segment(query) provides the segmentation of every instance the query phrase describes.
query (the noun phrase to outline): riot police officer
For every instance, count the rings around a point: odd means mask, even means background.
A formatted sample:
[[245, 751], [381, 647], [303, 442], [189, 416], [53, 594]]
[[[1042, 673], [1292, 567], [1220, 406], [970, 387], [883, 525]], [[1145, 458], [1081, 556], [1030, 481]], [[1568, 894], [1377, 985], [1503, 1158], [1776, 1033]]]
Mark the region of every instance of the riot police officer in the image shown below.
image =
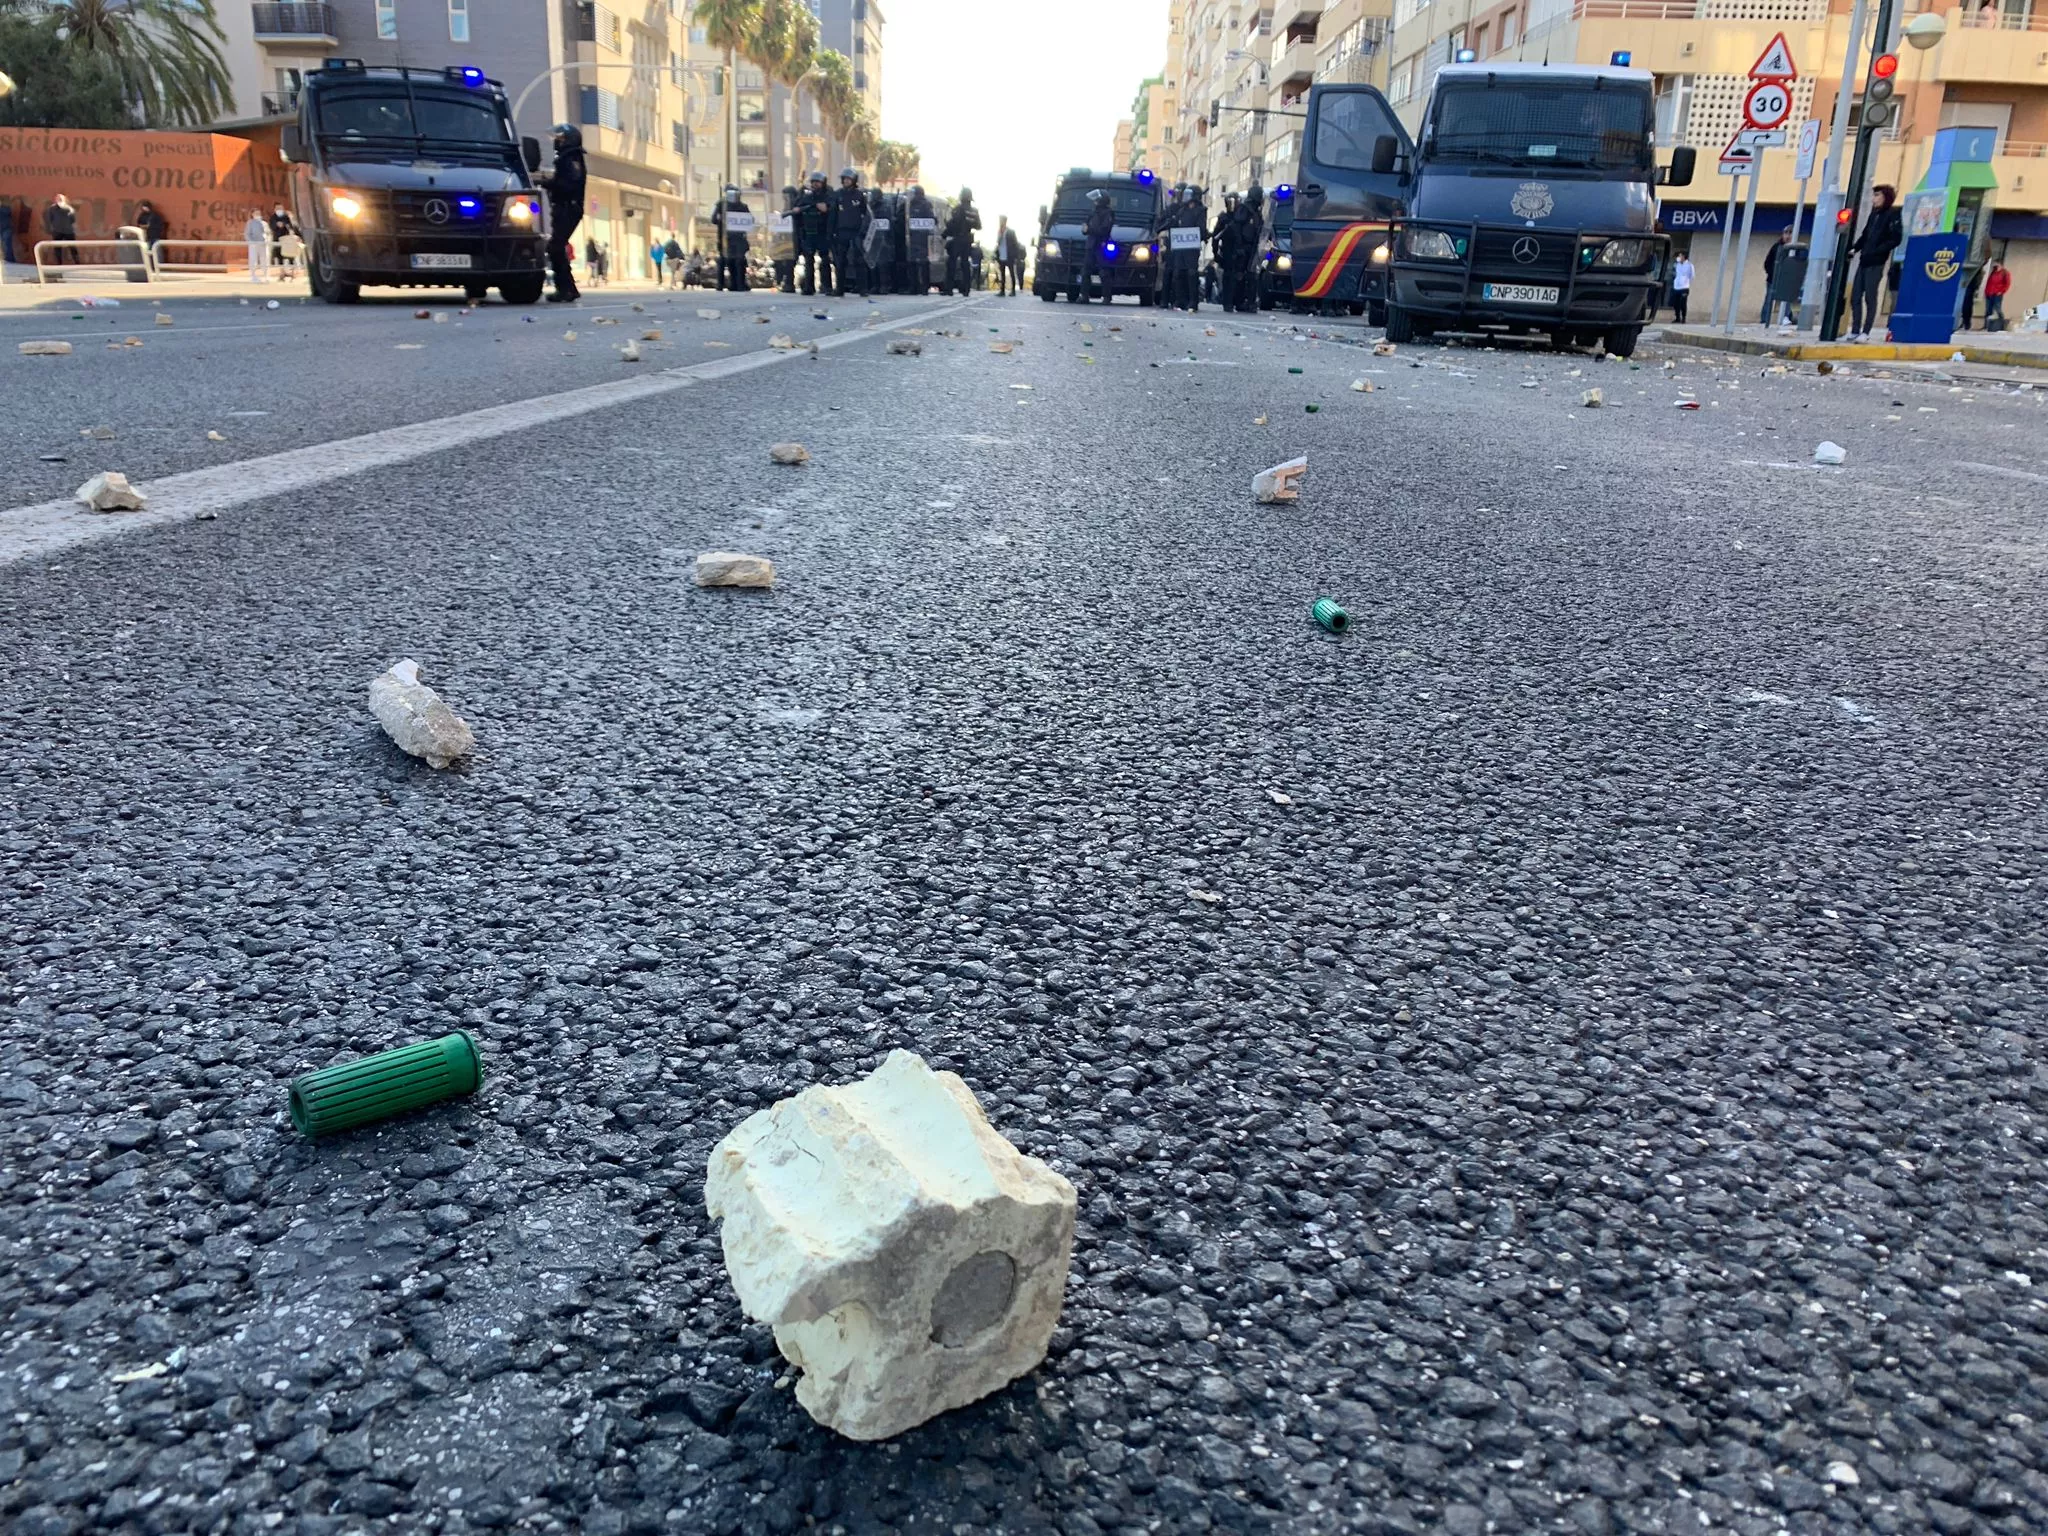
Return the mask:
[[836, 294], [845, 297], [850, 286], [859, 292], [867, 279], [862, 247], [868, 214], [866, 197], [860, 189], [857, 171], [848, 166], [840, 174], [840, 184], [832, 199], [831, 226], [832, 256], [837, 281]]
[[1257, 311], [1258, 301], [1260, 247], [1265, 227], [1263, 188], [1254, 181], [1249, 187], [1239, 210], [1242, 226], [1240, 249], [1240, 273], [1238, 281], [1236, 308], [1241, 312], [1252, 313]]
[[[737, 187], [728, 185], [724, 190], [724, 196], [714, 213], [719, 247], [719, 266], [717, 287], [721, 290], [748, 291], [747, 260], [750, 248], [751, 210], [741, 198]], [[734, 215], [743, 216], [743, 221], [734, 219]]]
[[927, 294], [931, 286], [931, 242], [937, 223], [935, 210], [921, 185], [914, 185], [910, 190], [906, 206], [906, 274], [909, 291], [920, 296]]
[[972, 263], [977, 244], [974, 237], [981, 227], [981, 218], [973, 205], [971, 189], [963, 187], [959, 198], [948, 219], [945, 230], [947, 264], [945, 290], [967, 296], [973, 289]]
[[1211, 239], [1221, 281], [1220, 302], [1226, 311], [1238, 308], [1239, 271], [1241, 266], [1244, 226], [1240, 210], [1240, 199], [1236, 192], [1227, 192], [1224, 199], [1224, 211], [1217, 221]]
[[785, 294], [795, 294], [796, 247], [795, 242], [795, 215], [799, 194], [794, 186], [783, 188], [781, 211], [771, 219], [770, 252], [777, 288]]
[[[1093, 283], [1104, 271], [1104, 245], [1113, 238], [1115, 213], [1113, 206], [1105, 193], [1099, 187], [1088, 194], [1092, 206], [1084, 225], [1084, 252], [1082, 262], [1071, 270], [1068, 300], [1074, 303], [1087, 302]], [[1104, 301], [1109, 303], [1110, 295], [1105, 290]]]
[[795, 231], [799, 263], [803, 268], [802, 291], [806, 296], [832, 292], [834, 287], [831, 247], [831, 232], [833, 201], [823, 172], [815, 171], [810, 174], [796, 205]]
[[869, 221], [864, 237], [864, 252], [870, 272], [869, 294], [893, 292], [891, 277], [895, 222], [890, 200], [879, 186], [869, 192]]
[[1178, 208], [1174, 228], [1193, 232], [1191, 236], [1184, 233], [1177, 241], [1170, 234], [1170, 301], [1174, 307], [1197, 313], [1200, 305], [1199, 272], [1201, 249], [1210, 236], [1207, 211], [1200, 186], [1189, 186]]
[[571, 268], [570, 241], [584, 213], [587, 172], [580, 127], [562, 122], [553, 128], [554, 163], [546, 188], [549, 205], [549, 238], [547, 250], [555, 288], [548, 302], [572, 302], [581, 297]]

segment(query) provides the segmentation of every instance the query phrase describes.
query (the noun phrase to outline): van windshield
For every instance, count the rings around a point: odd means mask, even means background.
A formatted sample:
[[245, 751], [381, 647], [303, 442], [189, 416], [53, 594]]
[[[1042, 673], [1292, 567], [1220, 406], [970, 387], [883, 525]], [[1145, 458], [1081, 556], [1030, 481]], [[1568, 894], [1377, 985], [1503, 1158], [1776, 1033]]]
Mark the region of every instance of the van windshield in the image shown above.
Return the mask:
[[350, 140], [421, 140], [431, 143], [509, 143], [509, 134], [494, 102], [489, 97], [415, 89], [412, 93], [352, 92], [321, 95], [319, 131], [324, 138]]
[[1157, 194], [1153, 189], [1115, 185], [1097, 188], [1076, 185], [1061, 187], [1053, 213], [1053, 223], [1085, 223], [1092, 206], [1090, 192], [1100, 190], [1108, 197], [1118, 223], [1149, 225], [1157, 203]]
[[1518, 80], [1490, 85], [1480, 82], [1440, 85], [1422, 155], [1433, 162], [1562, 167], [1624, 172], [1647, 177], [1653, 173], [1653, 108], [1649, 91], [1631, 86], [1595, 88], [1591, 83], [1540, 83]]

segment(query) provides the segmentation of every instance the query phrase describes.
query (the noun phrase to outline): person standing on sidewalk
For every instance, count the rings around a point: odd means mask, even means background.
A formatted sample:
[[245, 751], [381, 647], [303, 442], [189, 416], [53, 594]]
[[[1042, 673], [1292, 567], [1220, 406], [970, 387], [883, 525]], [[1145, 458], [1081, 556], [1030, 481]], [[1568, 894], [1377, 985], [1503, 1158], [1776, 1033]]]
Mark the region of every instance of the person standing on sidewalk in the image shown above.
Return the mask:
[[1671, 302], [1675, 323], [1683, 324], [1687, 323], [1689, 295], [1694, 282], [1694, 267], [1688, 253], [1681, 253], [1674, 263], [1671, 276]]
[[1858, 259], [1851, 298], [1852, 326], [1848, 340], [1852, 343], [1869, 342], [1871, 329], [1878, 321], [1882, 287], [1892, 254], [1902, 241], [1902, 218], [1896, 206], [1896, 190], [1891, 184], [1874, 187], [1872, 207], [1851, 249]]
[[[76, 213], [65, 194], [58, 193], [43, 213], [43, 223], [49, 240], [67, 242], [77, 239]], [[56, 264], [77, 264], [79, 260], [76, 250], [67, 247], [58, 249], [52, 256]]]
[[1983, 285], [1986, 331], [2002, 331], [2005, 327], [2003, 308], [2005, 298], [2011, 288], [2011, 273], [2000, 261], [1993, 259], [1985, 272]]
[[251, 282], [266, 282], [270, 280], [270, 241], [271, 235], [269, 223], [260, 209], [252, 209], [243, 231], [248, 255], [249, 277]]
[[1772, 288], [1776, 270], [1781, 260], [1789, 250], [1792, 238], [1790, 228], [1780, 232], [1777, 242], [1768, 248], [1764, 260], [1765, 291], [1760, 319], [1760, 323], [1767, 325], [1771, 323], [1773, 312], [1780, 305], [1772, 298]]

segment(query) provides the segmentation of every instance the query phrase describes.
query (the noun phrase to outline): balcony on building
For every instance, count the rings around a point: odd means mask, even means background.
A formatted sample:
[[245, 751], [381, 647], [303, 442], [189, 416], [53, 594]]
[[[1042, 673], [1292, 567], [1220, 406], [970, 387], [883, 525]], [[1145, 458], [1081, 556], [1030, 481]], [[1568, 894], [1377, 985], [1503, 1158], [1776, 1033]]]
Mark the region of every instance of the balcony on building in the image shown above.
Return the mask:
[[251, 8], [255, 40], [260, 44], [288, 46], [295, 49], [334, 48], [338, 42], [334, 5], [326, 3], [305, 3], [301, 0], [284, 0], [284, 4], [258, 0]]
[[1275, 0], [1272, 9], [1272, 31], [1277, 36], [1286, 37], [1303, 28], [1314, 32], [1326, 7], [1325, 0]]
[[1312, 18], [1304, 23], [1299, 23], [1276, 40], [1271, 79], [1285, 101], [1304, 95], [1314, 80], [1318, 50], [1315, 22]]

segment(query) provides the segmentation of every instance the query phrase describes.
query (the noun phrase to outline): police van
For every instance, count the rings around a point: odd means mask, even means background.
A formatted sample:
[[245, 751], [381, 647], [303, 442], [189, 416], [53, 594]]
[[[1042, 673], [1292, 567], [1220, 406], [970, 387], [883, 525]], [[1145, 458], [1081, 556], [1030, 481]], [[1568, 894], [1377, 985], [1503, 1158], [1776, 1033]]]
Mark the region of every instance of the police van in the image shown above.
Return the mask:
[[516, 137], [504, 89], [476, 68], [368, 67], [360, 60], [335, 58], [303, 77], [298, 121], [282, 129], [282, 157], [294, 165], [293, 202], [313, 294], [334, 304], [356, 303], [364, 286], [459, 286], [474, 301], [496, 286], [507, 303], [532, 304], [542, 296], [546, 266], [544, 201], [533, 180], [542, 156], [537, 139]]
[[1087, 254], [1086, 224], [1094, 205], [1091, 194], [1099, 192], [1109, 199], [1114, 221], [1111, 236], [1102, 243], [1098, 280], [1083, 297], [1130, 295], [1146, 306], [1156, 303], [1160, 283], [1161, 253], [1157, 232], [1163, 192], [1153, 171], [1142, 168], [1134, 172], [1101, 172], [1075, 167], [1059, 179], [1051, 208], [1041, 210], [1041, 228], [1036, 244], [1033, 292], [1048, 303], [1069, 289]]
[[1291, 304], [1294, 298], [1293, 247], [1293, 229], [1296, 199], [1293, 184], [1281, 182], [1271, 193], [1257, 266], [1257, 306], [1263, 310]]
[[1653, 75], [1623, 66], [1503, 64], [1447, 64], [1436, 74], [1418, 138], [1411, 138], [1378, 90], [1362, 86], [1312, 87], [1303, 146], [1296, 227], [1297, 297], [1362, 300], [1396, 342], [1447, 330], [1546, 333], [1557, 346], [1602, 342], [1618, 356], [1631, 353], [1667, 276], [1670, 240], [1656, 231], [1656, 186], [1690, 183], [1695, 151], [1681, 145], [1663, 170], [1655, 162]]

